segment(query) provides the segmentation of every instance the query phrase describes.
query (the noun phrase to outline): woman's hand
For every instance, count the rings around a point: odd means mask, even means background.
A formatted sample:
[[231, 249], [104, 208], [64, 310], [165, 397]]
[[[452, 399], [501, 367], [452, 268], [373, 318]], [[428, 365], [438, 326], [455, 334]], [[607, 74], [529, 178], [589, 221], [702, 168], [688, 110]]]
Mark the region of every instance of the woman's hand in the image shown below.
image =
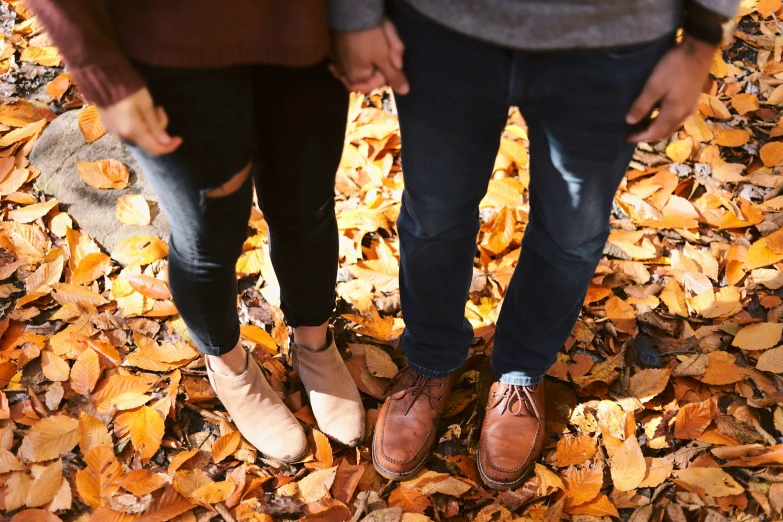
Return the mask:
[[168, 123], [168, 118], [163, 108], [155, 106], [148, 89], [144, 88], [108, 107], [97, 108], [103, 125], [106, 130], [120, 139], [142, 148], [149, 156], [158, 156], [171, 153], [181, 145], [182, 141], [181, 137], [171, 137], [166, 131]]

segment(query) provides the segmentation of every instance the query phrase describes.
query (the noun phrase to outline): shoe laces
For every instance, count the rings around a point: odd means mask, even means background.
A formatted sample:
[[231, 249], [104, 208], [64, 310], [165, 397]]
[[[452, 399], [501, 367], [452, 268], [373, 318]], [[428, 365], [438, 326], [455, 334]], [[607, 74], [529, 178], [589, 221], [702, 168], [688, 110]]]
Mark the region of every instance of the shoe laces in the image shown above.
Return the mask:
[[430, 379], [421, 375], [415, 374], [415, 381], [413, 384], [403, 383], [404, 388], [403, 393], [411, 395], [411, 400], [406, 409], [405, 414], [406, 416], [418, 399], [418, 398], [423, 396], [436, 399], [438, 401], [442, 401], [443, 395], [436, 393], [435, 388], [442, 389], [442, 382], [434, 382]]
[[531, 413], [539, 420], [542, 418], [536, 404], [536, 402], [531, 392], [531, 387], [527, 386], [513, 385], [504, 384], [502, 391], [493, 393], [492, 397], [500, 400], [495, 405], [501, 405], [501, 416], [507, 412], [513, 416], [523, 416], [526, 412]]

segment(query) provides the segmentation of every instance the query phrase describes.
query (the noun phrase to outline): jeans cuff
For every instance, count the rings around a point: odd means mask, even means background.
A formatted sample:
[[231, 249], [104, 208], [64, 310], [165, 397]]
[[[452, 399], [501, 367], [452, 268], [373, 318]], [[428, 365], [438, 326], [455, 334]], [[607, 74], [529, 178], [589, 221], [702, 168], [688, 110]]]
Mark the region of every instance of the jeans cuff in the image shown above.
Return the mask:
[[533, 386], [543, 381], [544, 376], [532, 376], [527, 375], [523, 372], [516, 371], [506, 372], [499, 372], [493, 364], [493, 369], [495, 376], [499, 375], [499, 381], [508, 385], [525, 386]]
[[190, 331], [191, 341], [202, 354], [213, 356], [221, 356], [231, 351], [239, 343], [240, 337], [240, 332], [239, 325], [238, 325], [232, 341], [228, 343], [218, 345], [201, 341], [196, 337], [192, 331]]
[[420, 366], [416, 364], [409, 361], [407, 366], [419, 375], [432, 379], [441, 379], [446, 378], [458, 370], [461, 366], [461, 364], [455, 368], [450, 370], [431, 370]]

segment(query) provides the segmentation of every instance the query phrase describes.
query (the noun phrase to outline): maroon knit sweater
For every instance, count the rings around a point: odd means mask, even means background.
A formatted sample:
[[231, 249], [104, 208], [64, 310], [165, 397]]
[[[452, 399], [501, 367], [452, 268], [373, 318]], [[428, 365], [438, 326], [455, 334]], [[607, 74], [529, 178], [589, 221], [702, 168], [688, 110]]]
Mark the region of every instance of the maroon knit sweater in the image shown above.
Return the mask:
[[27, 0], [58, 47], [77, 83], [88, 100], [100, 106], [111, 105], [143, 87], [144, 81], [133, 68], [131, 60], [154, 65], [172, 67], [216, 67], [258, 63], [297, 66], [311, 65], [323, 59], [329, 50], [325, 0]]

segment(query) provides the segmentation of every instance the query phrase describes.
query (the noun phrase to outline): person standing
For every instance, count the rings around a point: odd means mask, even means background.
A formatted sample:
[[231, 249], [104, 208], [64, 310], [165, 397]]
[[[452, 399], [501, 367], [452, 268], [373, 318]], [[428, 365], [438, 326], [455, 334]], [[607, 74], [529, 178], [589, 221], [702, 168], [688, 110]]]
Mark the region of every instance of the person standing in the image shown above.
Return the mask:
[[[605, 247], [613, 198], [631, 160], [635, 143], [668, 137], [695, 109], [714, 54], [722, 38], [722, 24], [736, 12], [737, 0], [565, 0], [554, 2], [527, 0], [478, 0], [466, 3], [443, 0], [330, 0], [330, 23], [335, 33], [336, 72], [351, 89], [367, 91], [388, 83], [395, 91], [401, 129], [404, 190], [398, 226], [401, 250], [401, 304], [406, 326], [402, 342], [409, 364], [393, 381], [377, 422], [373, 445], [374, 467], [387, 478], [408, 479], [424, 466], [436, 437], [437, 426], [452, 388], [454, 374], [466, 358], [474, 332], [464, 316], [479, 231], [479, 204], [486, 192], [510, 105], [518, 106], [527, 123], [530, 146], [530, 215], [517, 268], [507, 289], [497, 325], [492, 363], [496, 380], [489, 393], [478, 454], [479, 471], [486, 484], [497, 489], [515, 488], [525, 479], [541, 451], [545, 436], [543, 379], [579, 315], [587, 288]], [[674, 33], [682, 27], [685, 36], [677, 44]]]
[[348, 94], [327, 70], [328, 33], [324, 0], [239, 0], [220, 6], [209, 0], [135, 0], [131, 2], [100, 0], [28, 0], [62, 54], [85, 97], [96, 105], [105, 129], [127, 142], [149, 179], [170, 222], [169, 282], [175, 303], [196, 345], [205, 356], [209, 380], [242, 435], [266, 456], [288, 462], [302, 458], [308, 449], [304, 429], [269, 385], [262, 371], [240, 344], [235, 266], [247, 234], [254, 183], [269, 228], [271, 259], [280, 284], [282, 308], [293, 335], [292, 356], [294, 367], [307, 390], [313, 412], [321, 430], [337, 442], [356, 447], [364, 438], [364, 411], [360, 396], [327, 326], [334, 304], [339, 239], [334, 211], [334, 182], [344, 141]]

